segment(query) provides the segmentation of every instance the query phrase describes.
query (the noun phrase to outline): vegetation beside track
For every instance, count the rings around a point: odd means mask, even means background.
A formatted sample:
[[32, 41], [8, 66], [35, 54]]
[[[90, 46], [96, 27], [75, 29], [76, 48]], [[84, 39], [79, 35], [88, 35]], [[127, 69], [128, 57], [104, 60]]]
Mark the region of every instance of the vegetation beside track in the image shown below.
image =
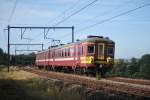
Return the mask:
[[0, 69], [0, 95], [1, 93], [0, 98], [0, 100], [48, 100], [49, 98], [48, 92], [46, 92], [46, 88], [47, 89], [45, 85], [40, 83], [39, 80], [39, 79], [36, 75], [26, 72], [16, 69], [12, 68], [14, 69], [11, 68], [11, 71], [8, 73], [6, 68], [5, 68], [1, 66]]
[[[117, 100], [149, 100], [150, 98], [150, 89], [149, 85], [145, 86], [144, 85], [140, 83], [138, 85], [138, 82], [145, 81], [143, 80], [136, 80], [136, 83], [135, 80], [130, 80], [130, 81], [126, 79], [121, 79], [125, 81], [124, 82], [119, 79], [120, 80], [115, 81], [114, 82], [112, 77], [111, 79], [113, 80], [105, 79], [97, 80], [94, 78], [77, 75], [62, 73], [58, 72], [46, 71], [39, 70], [31, 68], [25, 68], [24, 70], [28, 72], [34, 73], [40, 76], [46, 77], [49, 78], [56, 79], [60, 80], [57, 82], [56, 80], [56, 85], [53, 86], [59, 86], [59, 88], [57, 90], [59, 91], [58, 94], [61, 93], [60, 94], [64, 92], [61, 92], [68, 89], [68, 88], [63, 88], [62, 90], [62, 87], [65, 87], [64, 82], [67, 82], [75, 84], [79, 84], [81, 86], [74, 88], [74, 85], [70, 84], [72, 85], [71, 88], [70, 85], [66, 87], [69, 87], [70, 87], [69, 89], [71, 91], [67, 93], [70, 95], [70, 93], [72, 94], [72, 90], [79, 90], [78, 92], [74, 92], [73, 95], [77, 93], [81, 94], [79, 96], [79, 97], [83, 97], [88, 98], [88, 96], [94, 98], [96, 97], [98, 99], [85, 99], [88, 100], [116, 100], [117, 97]], [[87, 92], [87, 90], [85, 90], [89, 88], [93, 90], [93, 92]], [[91, 96], [87, 93], [91, 93], [92, 95], [96, 93], [96, 95], [92, 96]], [[97, 95], [97, 92], [99, 93], [102, 95]], [[149, 83], [148, 80], [145, 80], [146, 81]], [[63, 81], [60, 81], [61, 80]], [[119, 82], [120, 81], [122, 82]]]
[[140, 58], [139, 59], [135, 58], [129, 59], [131, 60], [120, 59], [116, 60], [115, 63], [114, 67], [109, 74], [109, 75], [116, 76], [125, 77], [137, 79], [150, 79], [150, 73], [149, 75], [150, 71], [150, 54], [146, 54], [144, 55]]
[[[70, 83], [68, 83], [65, 85], [60, 83], [63, 83], [56, 80], [46, 80], [43, 78], [31, 73], [20, 70], [17, 68], [10, 68], [10, 72], [8, 74], [7, 69], [5, 66], [0, 66], [0, 100], [82, 100], [80, 99], [85, 100], [83, 96], [76, 92], [76, 91], [80, 91], [80, 89], [78, 85], [76, 89], [72, 88], [67, 89]], [[64, 85], [65, 87], [63, 88], [60, 86]], [[71, 91], [73, 92], [70, 92]]]
[[[71, 82], [49, 78], [42, 76], [38, 76], [35, 74], [23, 71], [15, 67], [11, 68], [9, 73], [8, 74], [7, 69], [5, 66], [1, 66], [3, 67], [0, 67], [0, 100], [102, 100], [116, 100], [117, 97], [117, 100], [133, 100], [133, 98], [137, 98], [134, 100], [143, 100], [144, 97], [131, 95], [131, 96], [128, 94], [110, 94], [100, 89], [101, 90], [92, 90], [88, 88], [83, 84], [83, 86], [76, 83], [75, 81]], [[149, 98], [148, 99], [146, 98], [148, 100]]]

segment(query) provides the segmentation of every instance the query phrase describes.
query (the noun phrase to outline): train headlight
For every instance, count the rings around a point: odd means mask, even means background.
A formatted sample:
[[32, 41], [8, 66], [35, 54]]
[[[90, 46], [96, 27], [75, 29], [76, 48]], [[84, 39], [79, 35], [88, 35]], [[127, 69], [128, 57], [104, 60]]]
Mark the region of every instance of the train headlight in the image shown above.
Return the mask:
[[94, 61], [94, 57], [92, 55], [90, 58], [90, 62], [93, 63]]
[[110, 57], [107, 58], [107, 63], [113, 63], [113, 59]]
[[91, 63], [95, 62], [94, 61], [94, 58], [91, 58]]

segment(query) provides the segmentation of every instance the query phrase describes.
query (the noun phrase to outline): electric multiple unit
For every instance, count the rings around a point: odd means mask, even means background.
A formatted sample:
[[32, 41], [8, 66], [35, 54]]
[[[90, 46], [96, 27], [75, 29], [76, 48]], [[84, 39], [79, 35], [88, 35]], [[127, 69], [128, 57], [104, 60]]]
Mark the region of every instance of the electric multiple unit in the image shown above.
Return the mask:
[[49, 47], [50, 48], [44, 51], [36, 53], [36, 62], [35, 62], [38, 67], [44, 67], [48, 69], [51, 69], [60, 71], [65, 69], [69, 71], [80, 71], [83, 73], [101, 73], [101, 75], [105, 75], [105, 73], [113, 67], [114, 61], [114, 57], [115, 45], [114, 41], [113, 41], [106, 37], [107, 38], [105, 38], [101, 36], [88, 36], [87, 39], [81, 41], [77, 41], [77, 42], [64, 45], [55, 46]]

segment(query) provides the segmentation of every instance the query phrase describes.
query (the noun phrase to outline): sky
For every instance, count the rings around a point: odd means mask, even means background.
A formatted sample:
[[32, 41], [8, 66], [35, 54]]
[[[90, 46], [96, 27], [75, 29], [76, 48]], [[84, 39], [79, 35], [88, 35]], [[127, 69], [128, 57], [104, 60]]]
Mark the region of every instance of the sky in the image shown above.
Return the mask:
[[[0, 0], [0, 46], [6, 53], [7, 49], [7, 31], [4, 31], [8, 25], [13, 26], [49, 26], [47, 27], [55, 26], [55, 24], [65, 19], [68, 19], [56, 26], [65, 26], [70, 27], [75, 26], [75, 40], [80, 38], [80, 40], [84, 39], [89, 35], [96, 35], [101, 36], [108, 37], [113, 40], [116, 44], [115, 49], [115, 58], [130, 58], [135, 57], [139, 58], [145, 54], [150, 54], [150, 6], [146, 6], [142, 8], [122, 16], [117, 17], [104, 23], [98, 24], [92, 27], [87, 27], [96, 23], [101, 22], [108, 19], [112, 17], [144, 5], [150, 3], [150, 0], [97, 0], [91, 5], [82, 10], [69, 18], [67, 17], [89, 4], [95, 0], [17, 0], [17, 4], [15, 0]], [[52, 43], [50, 39], [44, 39], [43, 34], [43, 30], [23, 29], [24, 33], [23, 37], [32, 39], [30, 40], [25, 39], [21, 39], [21, 31], [17, 29], [12, 29], [10, 33], [10, 39], [11, 37], [10, 43], [44, 43], [44, 49], [48, 48]], [[66, 43], [71, 42], [71, 29], [64, 30], [66, 29], [50, 29], [52, 30], [46, 30], [47, 34], [48, 33], [47, 37], [56, 39], [61, 40], [61, 43]], [[24, 49], [41, 49], [41, 46], [11, 46], [11, 53], [14, 54], [15, 50]], [[26, 52], [17, 52], [20, 53], [28, 53]]]

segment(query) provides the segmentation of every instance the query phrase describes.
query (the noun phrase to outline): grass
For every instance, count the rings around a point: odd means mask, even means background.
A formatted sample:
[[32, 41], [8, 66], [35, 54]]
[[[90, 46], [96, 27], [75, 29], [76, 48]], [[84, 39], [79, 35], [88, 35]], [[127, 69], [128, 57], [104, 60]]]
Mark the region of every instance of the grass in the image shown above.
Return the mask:
[[20, 70], [16, 68], [10, 68], [10, 72], [8, 74], [7, 69], [5, 66], [0, 66], [0, 100], [83, 100], [86, 98], [81, 94], [83, 93], [80, 93], [74, 89], [70, 91], [68, 87], [65, 87], [65, 86], [64, 82], [56, 81], [49, 80], [41, 78], [38, 76], [34, 74]]
[[[12, 68], [11, 68], [9, 73], [7, 72], [7, 68], [1, 66], [0, 69], [0, 100], [49, 100], [50, 98], [50, 96], [47, 91], [47, 87], [43, 84], [39, 82], [40, 80], [40, 79], [37, 75], [33, 74], [20, 70]], [[38, 84], [39, 83], [41, 84]]]

